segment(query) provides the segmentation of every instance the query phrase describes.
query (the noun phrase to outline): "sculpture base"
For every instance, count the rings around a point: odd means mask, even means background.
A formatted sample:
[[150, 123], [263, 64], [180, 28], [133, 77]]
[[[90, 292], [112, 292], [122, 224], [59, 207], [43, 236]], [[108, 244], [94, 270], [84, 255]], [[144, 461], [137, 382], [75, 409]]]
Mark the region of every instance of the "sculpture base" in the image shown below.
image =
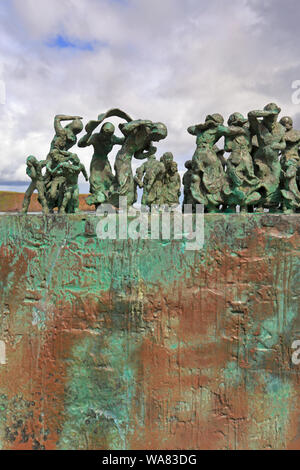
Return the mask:
[[95, 215], [51, 216], [0, 216], [1, 261], [0, 274], [1, 291], [0, 344], [0, 445], [2, 449], [273, 449], [300, 448], [299, 425], [299, 392], [300, 366], [292, 362], [292, 344], [300, 335], [299, 307], [300, 239], [300, 215], [215, 214], [204, 216], [205, 240], [203, 250], [189, 252], [182, 240], [98, 240], [95, 228], [99, 220]]

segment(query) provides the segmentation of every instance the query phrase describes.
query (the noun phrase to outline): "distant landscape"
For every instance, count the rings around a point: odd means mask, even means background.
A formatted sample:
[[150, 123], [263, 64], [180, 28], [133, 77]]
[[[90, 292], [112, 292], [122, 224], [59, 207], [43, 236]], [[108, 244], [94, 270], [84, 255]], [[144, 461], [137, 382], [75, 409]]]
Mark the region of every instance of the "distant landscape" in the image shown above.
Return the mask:
[[[21, 210], [24, 197], [24, 193], [20, 192], [0, 191], [0, 212], [17, 212]], [[29, 212], [41, 212], [41, 207], [37, 199], [38, 195], [37, 193], [32, 194], [31, 202], [29, 208]], [[88, 206], [85, 201], [88, 195], [86, 194], [80, 194], [79, 199], [80, 206], [80, 210], [85, 211], [94, 211], [94, 206]]]

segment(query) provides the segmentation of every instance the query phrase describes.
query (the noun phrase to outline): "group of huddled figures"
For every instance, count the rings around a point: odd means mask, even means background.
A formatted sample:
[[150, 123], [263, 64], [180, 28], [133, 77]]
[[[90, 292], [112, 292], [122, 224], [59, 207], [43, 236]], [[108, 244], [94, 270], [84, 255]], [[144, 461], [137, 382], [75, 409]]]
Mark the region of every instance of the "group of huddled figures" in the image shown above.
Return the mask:
[[[53, 213], [55, 208], [58, 208], [60, 213], [74, 213], [78, 211], [79, 207], [79, 197], [78, 178], [81, 171], [87, 181], [89, 179], [85, 168], [75, 153], [71, 153], [69, 150], [77, 141], [77, 134], [83, 130], [82, 117], [74, 116], [57, 115], [54, 120], [55, 135], [51, 143], [50, 150], [45, 160], [39, 161], [32, 155], [27, 158], [27, 168], [26, 173], [32, 180], [30, 185], [25, 194], [22, 210], [23, 214], [27, 212], [30, 204], [31, 196], [36, 188], [38, 192], [38, 200], [42, 207], [44, 214]], [[72, 121], [65, 128], [62, 124], [62, 121]]]
[[[236, 212], [238, 206], [241, 212], [262, 212], [266, 209], [272, 212], [280, 212], [289, 213], [298, 212], [300, 208], [300, 163], [299, 156], [300, 132], [293, 129], [293, 120], [289, 117], [282, 117], [278, 123], [278, 117], [281, 110], [276, 104], [270, 103], [262, 110], [249, 111], [247, 119], [237, 112], [232, 114], [228, 120], [228, 125], [224, 127], [224, 118], [219, 114], [207, 115], [204, 123], [189, 127], [188, 132], [197, 137], [196, 143], [197, 147], [192, 159], [185, 164], [187, 171], [183, 177], [184, 191], [184, 204], [204, 204], [206, 212]], [[221, 137], [224, 137], [224, 149], [219, 149], [216, 145]], [[229, 154], [228, 158], [223, 157], [225, 152]]]
[[[143, 188], [143, 204], [147, 206], [178, 206], [180, 194], [181, 182], [176, 163], [171, 152], [167, 152], [157, 161], [155, 154], [157, 149], [153, 144], [167, 137], [167, 128], [163, 123], [146, 120], [132, 120], [128, 114], [119, 109], [112, 109], [100, 115], [97, 120], [89, 121], [85, 127], [85, 134], [78, 142], [78, 148], [92, 146], [94, 151], [90, 166], [90, 178], [87, 173], [77, 154], [69, 151], [77, 142], [77, 136], [83, 129], [82, 118], [78, 116], [57, 115], [54, 120], [55, 134], [46, 160], [39, 161], [32, 155], [27, 158], [27, 174], [32, 181], [24, 197], [22, 212], [27, 214], [32, 194], [36, 188], [38, 192], [38, 199], [44, 213], [52, 213], [57, 209], [59, 213], [76, 213], [79, 209], [79, 196], [78, 179], [81, 172], [90, 184], [90, 194], [86, 200], [87, 204], [97, 207], [102, 204], [110, 204], [117, 208], [121, 197], [127, 197], [127, 206], [131, 206], [137, 201], [138, 195], [137, 187]], [[123, 137], [115, 136], [115, 126], [110, 122], [105, 121], [111, 117], [117, 117], [124, 120], [118, 125]], [[115, 145], [121, 146], [115, 158], [114, 174], [109, 161], [109, 155]], [[132, 158], [145, 161], [137, 170], [134, 176], [132, 169]], [[63, 121], [70, 121], [64, 128]], [[95, 132], [99, 125], [101, 130]]]
[[[149, 207], [178, 207], [181, 193], [181, 179], [172, 152], [165, 152], [160, 159], [156, 158], [156, 143], [167, 137], [167, 128], [163, 123], [146, 120], [134, 120], [121, 109], [112, 109], [85, 124], [85, 134], [78, 142], [78, 148], [93, 146], [89, 177], [77, 154], [69, 151], [77, 142], [77, 135], [83, 131], [82, 117], [78, 116], [57, 115], [54, 120], [55, 135], [51, 143], [50, 150], [45, 160], [39, 161], [32, 155], [27, 158], [27, 173], [32, 181], [25, 194], [22, 212], [27, 213], [32, 194], [36, 188], [43, 213], [53, 213], [56, 208], [59, 213], [76, 213], [79, 209], [79, 198], [78, 179], [81, 172], [90, 185], [90, 194], [85, 202], [96, 208], [102, 204], [111, 204], [117, 208], [121, 197], [126, 197], [129, 208], [137, 201], [137, 188], [143, 188], [142, 205]], [[300, 212], [300, 163], [299, 159], [300, 131], [293, 130], [293, 120], [289, 117], [279, 118], [280, 108], [272, 102], [263, 109], [249, 112], [247, 119], [237, 112], [231, 115], [225, 127], [223, 117], [219, 114], [208, 115], [204, 123], [188, 127], [188, 133], [196, 137], [196, 150], [191, 160], [185, 163], [186, 171], [183, 178], [184, 194], [183, 206], [188, 205], [195, 211], [198, 204], [204, 205], [206, 212], [236, 212], [238, 206], [241, 212], [263, 212], [266, 208], [271, 212]], [[118, 125], [123, 137], [115, 135], [115, 126], [106, 119], [117, 117], [123, 121]], [[113, 171], [109, 161], [109, 155], [115, 145], [120, 147], [116, 156]], [[133, 175], [132, 158], [144, 161]], [[224, 148], [220, 149], [216, 144], [224, 137]], [[63, 121], [70, 121], [67, 125], [63, 126]]]

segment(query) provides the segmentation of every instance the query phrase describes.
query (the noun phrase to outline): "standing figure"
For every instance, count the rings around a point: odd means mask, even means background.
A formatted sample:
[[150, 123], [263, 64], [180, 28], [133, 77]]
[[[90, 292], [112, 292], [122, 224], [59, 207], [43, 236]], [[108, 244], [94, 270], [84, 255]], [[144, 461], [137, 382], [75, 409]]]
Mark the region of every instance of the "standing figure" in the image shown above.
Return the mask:
[[78, 146], [82, 148], [90, 146], [93, 146], [94, 151], [90, 167], [90, 176], [89, 180], [90, 184], [90, 196], [86, 199], [87, 204], [97, 206], [107, 201], [111, 192], [113, 191], [115, 183], [115, 178], [108, 157], [114, 146], [115, 145], [123, 145], [125, 138], [123, 137], [120, 138], [114, 135], [115, 127], [112, 123], [107, 122], [102, 125], [100, 132], [94, 133], [93, 132], [106, 118], [115, 116], [123, 118], [128, 122], [133, 120], [125, 113], [118, 109], [112, 109], [101, 115], [99, 115], [98, 120], [89, 122], [85, 127], [86, 135], [81, 138], [78, 144]]
[[70, 154], [66, 161], [59, 163], [55, 169], [50, 171], [53, 175], [60, 174], [64, 177], [64, 182], [62, 188], [60, 189], [61, 193], [59, 200], [60, 200], [59, 209], [59, 213], [77, 213], [79, 209], [79, 195], [78, 178], [80, 173], [82, 172], [87, 182], [88, 180], [88, 176], [86, 170], [84, 166], [80, 161], [76, 154]]
[[259, 183], [254, 173], [254, 167], [251, 154], [252, 144], [252, 139], [249, 128], [248, 121], [239, 113], [233, 113], [228, 120], [228, 132], [225, 138], [225, 151], [231, 153], [226, 162], [227, 168], [228, 185], [224, 191], [230, 212], [236, 212], [236, 205], [240, 206], [241, 212], [247, 212], [247, 207], [257, 202], [261, 199], [261, 195], [255, 190]]
[[293, 121], [291, 117], [284, 117], [280, 120], [280, 124], [286, 129], [285, 135], [286, 149], [282, 151], [281, 163], [282, 175], [281, 193], [283, 198], [283, 202], [282, 206], [284, 213], [291, 213], [300, 208], [300, 194], [297, 182], [297, 174], [300, 168], [299, 145], [300, 147], [300, 131], [293, 129]]
[[161, 202], [162, 191], [163, 187], [163, 180], [165, 172], [165, 167], [163, 163], [157, 160], [154, 153], [148, 157], [147, 161], [140, 166], [136, 171], [136, 174], [134, 178], [135, 181], [140, 188], [143, 188], [142, 205], [147, 206], [151, 209], [151, 206], [159, 206]]
[[171, 168], [172, 164], [174, 160], [173, 154], [170, 152], [165, 152], [160, 159], [160, 161], [164, 164], [166, 172], [167, 170], [168, 172]]
[[196, 204], [204, 205], [206, 209], [208, 205], [208, 200], [206, 196], [206, 189], [203, 183], [204, 169], [200, 160], [193, 160], [192, 163], [192, 170], [193, 174], [191, 180], [191, 184], [190, 188], [191, 194], [193, 201], [193, 212]]
[[27, 213], [32, 195], [36, 188], [38, 192], [38, 200], [42, 207], [43, 212], [46, 214], [49, 212], [47, 204], [46, 196], [45, 191], [45, 186], [43, 178], [42, 171], [46, 164], [46, 161], [39, 161], [32, 155], [27, 158], [27, 166], [26, 173], [32, 180], [26, 192], [24, 197], [22, 209], [22, 213]]
[[119, 202], [115, 200], [120, 196], [126, 196], [128, 206], [131, 206], [137, 199], [137, 190], [132, 171], [131, 162], [133, 157], [140, 160], [147, 158], [155, 153], [156, 148], [152, 146], [152, 141], [157, 142], [167, 137], [167, 129], [165, 125], [161, 123], [154, 123], [148, 120], [137, 120], [124, 124], [120, 124], [119, 127], [125, 138], [124, 143], [116, 156], [115, 165], [116, 180], [117, 188], [115, 192], [112, 196], [112, 200], [116, 206]]
[[254, 160], [256, 175], [260, 181], [257, 191], [261, 194], [261, 198], [257, 205], [258, 207], [257, 212], [263, 212], [264, 207], [269, 208], [272, 212], [278, 207], [281, 199], [280, 186], [281, 167], [279, 159], [279, 152], [284, 150], [286, 146], [285, 137], [285, 128], [277, 120], [279, 114], [281, 110], [276, 104], [272, 103], [266, 105], [263, 111], [257, 110], [249, 112], [248, 117], [250, 125], [250, 131], [252, 136], [257, 135], [258, 149], [254, 155]]
[[193, 173], [193, 164], [192, 160], [189, 160], [185, 162], [185, 167], [187, 170], [184, 175], [183, 178], [184, 194], [183, 207], [183, 211], [185, 205], [192, 205], [194, 210], [195, 201], [192, 195], [191, 188], [194, 171]]
[[172, 161], [169, 168], [166, 171], [164, 180], [163, 193], [162, 204], [172, 207], [177, 207], [179, 204], [179, 198], [181, 194], [181, 180], [180, 176], [178, 172], [178, 166], [176, 162]]
[[[195, 178], [193, 179], [192, 190], [197, 197], [197, 202], [204, 204], [207, 212], [217, 212], [220, 205], [224, 203], [223, 198], [222, 191], [226, 182], [226, 178], [224, 168], [224, 164], [222, 152], [218, 150], [215, 145], [219, 139], [227, 134], [227, 129], [224, 125], [224, 118], [219, 114], [213, 114], [207, 116], [204, 124], [199, 124], [188, 128], [188, 132], [197, 137], [196, 143], [197, 147], [193, 157], [195, 173]], [[201, 187], [197, 188], [198, 182]]]

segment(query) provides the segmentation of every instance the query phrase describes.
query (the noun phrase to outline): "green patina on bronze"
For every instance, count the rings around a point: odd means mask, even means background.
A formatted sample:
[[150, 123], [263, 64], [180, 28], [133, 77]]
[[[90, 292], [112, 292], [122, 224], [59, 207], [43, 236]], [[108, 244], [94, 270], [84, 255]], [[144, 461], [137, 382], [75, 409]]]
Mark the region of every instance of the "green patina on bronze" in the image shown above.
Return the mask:
[[136, 183], [133, 176], [131, 163], [133, 157], [140, 160], [144, 160], [155, 153], [156, 149], [153, 145], [153, 142], [158, 142], [167, 137], [167, 129], [165, 125], [159, 122], [155, 123], [149, 120], [136, 120], [128, 123], [119, 125], [121, 131], [125, 137], [124, 143], [116, 156], [115, 163], [115, 170], [117, 185], [116, 192], [111, 197], [111, 202], [118, 206], [118, 197], [127, 197], [127, 203], [129, 207], [137, 201], [137, 194]]
[[92, 133], [105, 119], [112, 117], [119, 117], [129, 122], [133, 120], [126, 113], [118, 109], [112, 109], [98, 116], [98, 119], [94, 121], [89, 121], [85, 128], [87, 134], [79, 140], [78, 146], [82, 148], [89, 146], [93, 146], [94, 152], [90, 166], [90, 195], [87, 199], [88, 204], [97, 206], [108, 201], [115, 188], [116, 182], [108, 157], [109, 154], [115, 145], [123, 145], [125, 141], [124, 137], [120, 138], [114, 135], [115, 129], [114, 125], [108, 121], [103, 124], [99, 133]]
[[[294, 129], [291, 117], [284, 117], [278, 122], [281, 109], [274, 103], [270, 103], [261, 110], [249, 111], [247, 119], [237, 112], [231, 114], [228, 120], [228, 127], [224, 126], [224, 117], [217, 113], [207, 115], [204, 123], [188, 127], [188, 132], [196, 138], [196, 150], [192, 159], [186, 162], [187, 171], [183, 177], [184, 193], [184, 204], [190, 204], [194, 213], [198, 204], [203, 204], [206, 213], [235, 213], [239, 207], [240, 212], [273, 212], [294, 213], [300, 211], [300, 159], [299, 155], [300, 133]], [[142, 203], [149, 208], [153, 206], [167, 206], [172, 209], [178, 205], [181, 192], [181, 179], [172, 152], [165, 153], [158, 163], [155, 158], [156, 148], [153, 143], [166, 139], [168, 132], [165, 124], [148, 120], [135, 120], [117, 107], [99, 115], [97, 120], [89, 121], [85, 127], [86, 133], [79, 141], [78, 147], [94, 146], [94, 152], [90, 166], [90, 195], [86, 200], [87, 204], [96, 208], [104, 204], [121, 207], [120, 197], [126, 197], [128, 208], [137, 202], [137, 186], [143, 189]], [[55, 134], [47, 159], [45, 176], [41, 172], [46, 163], [31, 156], [27, 158], [27, 174], [33, 180], [25, 195], [22, 212], [27, 213], [32, 194], [37, 188], [39, 201], [45, 214], [57, 208], [59, 213], [77, 213], [79, 205], [78, 177], [81, 171], [88, 181], [88, 176], [77, 155], [68, 151], [77, 143], [77, 134], [83, 130], [82, 118], [78, 116], [57, 115], [54, 120]], [[115, 136], [115, 126], [106, 119], [117, 117], [127, 122], [118, 124], [123, 137]], [[108, 157], [116, 144], [122, 146], [115, 158], [113, 173]], [[133, 176], [132, 158], [146, 160]], [[225, 140], [224, 149], [219, 149], [216, 145], [223, 136]], [[71, 121], [66, 127], [62, 127], [62, 121]], [[102, 123], [100, 132], [92, 133]]]
[[[181, 192], [181, 179], [178, 171], [178, 167], [171, 152], [166, 152], [158, 162], [154, 153], [150, 154], [146, 162], [136, 170], [135, 181], [138, 186], [143, 189], [142, 205], [148, 207], [151, 211], [151, 208], [157, 208], [167, 206], [171, 208], [179, 206], [179, 199]], [[153, 152], [155, 152], [156, 148], [153, 148]]]
[[285, 138], [286, 144], [286, 148], [282, 153], [281, 163], [282, 173], [282, 188], [281, 193], [284, 200], [283, 205], [283, 209], [285, 213], [291, 213], [300, 208], [300, 193], [298, 185], [300, 162], [299, 152], [298, 152], [300, 144], [300, 132], [293, 129], [293, 120], [289, 117], [283, 117], [279, 122], [286, 128]]
[[4, 449], [154, 449], [238, 449], [299, 448], [299, 367], [291, 363], [292, 343], [299, 335], [300, 219], [298, 215], [252, 214], [205, 214], [205, 244], [201, 251], [188, 251], [183, 240], [99, 240], [95, 234], [99, 216], [79, 215], [0, 216], [0, 293], [0, 339], [6, 346], [6, 363], [0, 365], [0, 446]]
[[[272, 212], [280, 212], [291, 213], [299, 210], [299, 137], [297, 131], [293, 130], [291, 117], [284, 117], [278, 124], [277, 119], [281, 110], [275, 103], [269, 103], [263, 110], [249, 111], [247, 120], [239, 113], [233, 113], [229, 118], [227, 127], [223, 126], [224, 118], [219, 114], [213, 114], [206, 117], [205, 123], [189, 127], [188, 132], [193, 135], [197, 136], [197, 148], [192, 161], [187, 162], [187, 172], [184, 179], [185, 193], [185, 201], [194, 205], [199, 203], [204, 205], [206, 212], [235, 212], [238, 205], [242, 212], [262, 212], [266, 209]], [[225, 137], [224, 151], [218, 149], [216, 145], [221, 137]], [[224, 152], [230, 152], [229, 157], [224, 158]]]
[[[277, 122], [278, 116], [281, 110], [276, 104], [271, 103], [266, 105], [263, 111], [252, 111], [248, 113], [251, 134], [257, 137], [258, 144], [258, 148], [253, 157], [255, 165], [257, 169], [257, 174], [260, 181], [260, 185], [259, 189], [261, 193], [261, 199], [258, 204], [258, 210], [262, 211], [264, 207], [275, 209], [280, 205], [280, 185], [281, 167], [279, 159], [279, 155], [280, 151], [284, 151], [286, 147], [285, 136], [285, 129], [281, 124]], [[258, 118], [262, 118], [261, 122]]]

